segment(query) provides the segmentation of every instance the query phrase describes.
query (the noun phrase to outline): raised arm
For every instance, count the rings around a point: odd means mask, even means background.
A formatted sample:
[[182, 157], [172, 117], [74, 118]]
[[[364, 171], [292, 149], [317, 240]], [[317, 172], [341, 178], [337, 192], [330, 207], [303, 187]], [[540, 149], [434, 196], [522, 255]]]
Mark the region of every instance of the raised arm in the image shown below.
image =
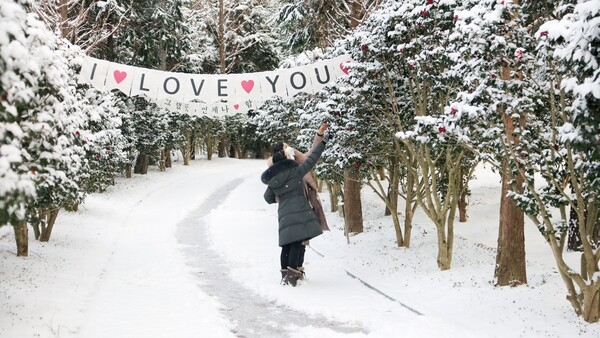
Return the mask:
[[313, 143], [309, 151], [303, 154], [299, 152], [299, 151], [295, 149], [295, 157], [297, 162], [300, 163], [304, 162], [304, 161], [312, 152], [319, 143], [323, 140], [324, 134], [327, 129], [327, 124], [323, 123], [319, 128], [313, 140]]
[[327, 124], [322, 124], [314, 138], [313, 145], [311, 152], [307, 158], [300, 164], [299, 168], [302, 174], [302, 175], [306, 175], [314, 166], [320, 157], [324, 150], [325, 146], [324, 134], [327, 129]]

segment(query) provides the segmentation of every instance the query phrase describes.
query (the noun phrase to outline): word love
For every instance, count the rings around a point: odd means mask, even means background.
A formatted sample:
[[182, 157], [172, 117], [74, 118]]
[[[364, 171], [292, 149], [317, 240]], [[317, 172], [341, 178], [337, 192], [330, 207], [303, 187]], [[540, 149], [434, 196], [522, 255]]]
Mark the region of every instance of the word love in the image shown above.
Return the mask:
[[[169, 76], [160, 81], [164, 93], [171, 95], [177, 95], [183, 86], [188, 85], [193, 92], [196, 98], [201, 98], [203, 91], [206, 86], [211, 86], [216, 90], [218, 98], [227, 98], [231, 93], [230, 88], [232, 80], [226, 77], [208, 78], [199, 75], [188, 79], [173, 76]], [[309, 77], [301, 71], [291, 73], [285, 80], [286, 84], [297, 90], [302, 90], [306, 88], [309, 83]], [[281, 76], [277, 74], [275, 75], [265, 75], [261, 80], [268, 85], [260, 87], [266, 87], [267, 92], [275, 95], [280, 94], [278, 91], [278, 82], [281, 81]], [[321, 70], [314, 68], [314, 79], [320, 84], [324, 85], [329, 84], [332, 80], [328, 67], [326, 66]], [[150, 92], [146, 78], [146, 73], [141, 73], [134, 83], [140, 91]], [[251, 79], [249, 80], [242, 80], [237, 84], [249, 95], [254, 88], [255, 81]], [[115, 81], [119, 84], [121, 77], [115, 74]], [[265, 89], [261, 90], [264, 94]]]

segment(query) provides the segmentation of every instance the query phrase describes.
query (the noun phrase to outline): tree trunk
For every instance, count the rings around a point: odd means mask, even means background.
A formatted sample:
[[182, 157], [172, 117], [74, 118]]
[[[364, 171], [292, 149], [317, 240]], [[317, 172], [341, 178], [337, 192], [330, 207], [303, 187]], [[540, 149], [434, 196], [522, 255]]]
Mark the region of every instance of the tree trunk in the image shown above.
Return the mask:
[[386, 179], [385, 173], [385, 169], [384, 167], [380, 167], [378, 170], [379, 176], [382, 181]]
[[172, 168], [172, 164], [171, 151], [170, 149], [165, 149], [165, 155], [164, 153], [165, 163], [165, 168]]
[[125, 170], [125, 177], [128, 178], [132, 178], [132, 166], [131, 164], [127, 164]]
[[[461, 176], [460, 185], [460, 197], [458, 203], [459, 218], [459, 222], [466, 222], [467, 220], [467, 190], [464, 183], [466, 179], [465, 177], [462, 177]], [[463, 176], [466, 174], [464, 173], [463, 172]]]
[[361, 189], [360, 174], [357, 170], [356, 172], [350, 169], [345, 169], [344, 174], [344, 216], [346, 227], [349, 233], [363, 233], [362, 203], [361, 202]]
[[219, 0], [219, 6], [218, 39], [219, 50], [220, 72], [222, 75], [227, 73], [226, 65], [225, 44], [225, 19], [224, 0]]
[[[510, 180], [515, 179], [514, 187], [518, 193], [522, 192], [523, 177], [517, 173], [515, 177], [508, 176], [509, 167], [508, 162], [505, 158], [501, 163], [502, 181], [498, 244], [495, 273], [496, 283], [497, 286], [503, 286], [510, 285], [514, 286], [527, 283], [526, 268], [524, 233], [524, 213], [507, 194], [510, 189]], [[500, 106], [499, 113], [503, 119], [504, 127], [504, 134], [510, 147], [518, 145], [519, 141], [514, 135], [515, 126], [515, 122], [519, 123], [521, 129], [525, 128], [525, 119], [522, 115], [517, 122], [511, 116], [507, 115], [504, 108]], [[505, 80], [511, 80], [510, 73], [515, 70], [505, 66], [501, 71], [501, 78]], [[514, 4], [519, 1], [513, 0]]]
[[[227, 74], [226, 60], [225, 31], [225, 17], [224, 0], [219, 0], [219, 7], [218, 30], [218, 37], [219, 59], [219, 68], [220, 74]], [[219, 140], [218, 146], [218, 158], [225, 158], [227, 155], [227, 147], [226, 142], [224, 136], [221, 136]]]
[[192, 133], [191, 135], [191, 139], [189, 140], [190, 144], [189, 149], [190, 154], [189, 156], [189, 160], [195, 160], [195, 156], [197, 151], [196, 141], [197, 139], [197, 135], [196, 133]]
[[412, 229], [412, 222], [416, 205], [416, 196], [415, 183], [417, 178], [415, 176], [410, 170], [407, 174], [406, 191], [405, 211], [404, 230], [404, 247], [409, 248], [411, 239]]
[[393, 157], [390, 162], [389, 174], [388, 191], [388, 195], [389, 207], [386, 208], [387, 214], [391, 215], [394, 227], [396, 238], [397, 247], [401, 247], [405, 245], [400, 220], [398, 216], [398, 202], [400, 194], [399, 195], [400, 175], [398, 161], [396, 157]]
[[329, 193], [330, 205], [330, 211], [333, 212], [337, 212], [339, 209], [338, 204], [339, 206], [339, 197], [341, 193], [341, 189], [339, 185], [340, 184], [326, 182], [327, 188]]
[[[439, 224], [436, 223], [438, 235], [438, 258], [437, 260], [438, 266], [442, 272], [451, 268], [453, 251], [454, 231], [454, 218], [456, 213], [459, 193], [458, 188], [459, 184], [455, 181], [454, 185], [454, 189], [451, 189], [453, 183], [449, 183], [449, 190], [447, 198], [452, 198], [452, 202], [448, 205], [448, 215], [446, 219], [440, 218]], [[439, 214], [444, 215], [446, 214], [442, 209]], [[451, 174], [450, 177], [455, 176]]]
[[[568, 236], [567, 249], [571, 251], [576, 251], [581, 250], [582, 241], [579, 232], [579, 222], [576, 209], [572, 204], [570, 210], [570, 216], [568, 224]], [[576, 204], [575, 200], [573, 204]]]
[[46, 225], [43, 229], [41, 233], [41, 235], [39, 239], [41, 242], [48, 242], [51, 236], [52, 231], [58, 215], [61, 208], [57, 208], [53, 210], [48, 212], [47, 215]]
[[187, 130], [185, 134], [186, 140], [185, 146], [183, 152], [183, 164], [185, 165], [189, 165], [190, 161], [192, 144], [191, 143], [191, 134], [189, 130]]
[[500, 205], [500, 219], [498, 241], [495, 276], [496, 280], [496, 285], [501, 286], [511, 285], [514, 286], [527, 283], [526, 273], [524, 243], [524, 214], [516, 205], [512, 199], [505, 197], [509, 189], [508, 178], [503, 175], [502, 184], [502, 195]]
[[40, 227], [41, 219], [42, 216], [38, 213], [38, 217], [34, 219], [30, 219], [31, 225], [34, 232], [34, 238], [37, 240], [39, 240], [41, 233]]
[[61, 33], [61, 37], [62, 37], [68, 40], [72, 43], [75, 42], [70, 40], [68, 36], [69, 34], [69, 28], [68, 7], [68, 0], [60, 0], [60, 11], [61, 23], [60, 27]]
[[[502, 194], [500, 204], [500, 214], [498, 242], [495, 275], [497, 286], [504, 286], [509, 285], [514, 286], [527, 283], [525, 254], [524, 231], [524, 214], [522, 210], [518, 208], [515, 202], [506, 195], [510, 188], [509, 183], [510, 178], [503, 174], [502, 181]], [[523, 178], [519, 176], [515, 178], [516, 180], [516, 186], [522, 186]], [[504, 162], [503, 167], [507, 167]]]
[[[219, 0], [218, 36], [219, 54], [219, 68], [221, 74], [226, 74], [227, 72], [226, 58], [225, 31], [225, 17], [224, 0]], [[223, 135], [219, 141], [218, 148], [218, 157], [223, 158], [227, 157], [227, 147], [226, 142]]]
[[159, 170], [162, 172], [166, 171], [166, 164], [165, 153], [165, 149], [160, 149], [159, 151], [158, 149], [159, 163]]
[[226, 143], [224, 139], [220, 139], [218, 145], [218, 156], [219, 158], [223, 158], [227, 157]]
[[24, 257], [28, 256], [28, 234], [27, 221], [22, 221], [20, 224], [13, 226], [15, 237], [17, 249], [17, 256], [24, 256]]
[[138, 174], [142, 174], [144, 175], [148, 173], [149, 158], [147, 154], [140, 153], [137, 158], [136, 163], [134, 169], [134, 173]]
[[442, 223], [442, 225], [437, 225], [438, 239], [438, 249], [437, 262], [438, 266], [441, 271], [449, 270], [451, 268], [452, 258], [452, 249], [448, 241], [449, 240], [444, 231], [445, 227]]
[[239, 156], [236, 150], [236, 148], [232, 143], [229, 147], [229, 157], [232, 158], [239, 158]]
[[215, 141], [217, 141], [211, 136], [209, 136], [205, 138], [205, 142], [207, 159], [210, 160], [212, 159], [212, 156], [215, 150], [215, 145], [216, 145]]
[[591, 323], [595, 323], [599, 321], [600, 317], [600, 283], [596, 282], [591, 285], [586, 285], [583, 291], [584, 295], [583, 297], [585, 300], [583, 308], [583, 318], [586, 322]]

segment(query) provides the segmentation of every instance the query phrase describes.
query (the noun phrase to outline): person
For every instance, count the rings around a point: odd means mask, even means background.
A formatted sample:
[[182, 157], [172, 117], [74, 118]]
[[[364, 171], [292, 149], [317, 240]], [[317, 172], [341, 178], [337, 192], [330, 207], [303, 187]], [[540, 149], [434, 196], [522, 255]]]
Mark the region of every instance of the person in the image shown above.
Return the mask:
[[261, 176], [261, 181], [267, 185], [264, 195], [265, 201], [270, 204], [278, 203], [279, 245], [281, 249], [280, 261], [283, 281], [285, 285], [296, 286], [303, 273], [298, 270], [303, 242], [311, 239], [323, 233], [317, 217], [304, 192], [305, 187], [304, 178], [314, 166], [320, 157], [329, 138], [329, 133], [324, 135], [327, 127], [324, 123], [317, 133], [309, 156], [300, 164], [293, 160], [282, 150], [275, 153], [272, 159], [272, 164]]
[[[318, 196], [318, 187], [311, 173], [307, 173], [303, 178], [305, 185], [305, 192], [308, 199], [315, 212], [319, 222], [323, 231], [330, 231], [320, 199]], [[291, 147], [285, 142], [277, 142], [271, 146], [272, 155], [279, 151], [284, 150], [289, 159], [295, 160], [299, 164], [303, 163], [310, 153], [310, 151], [304, 154], [296, 149]], [[311, 150], [319, 143], [323, 140], [319, 135], [324, 133], [323, 127], [322, 125], [313, 141], [313, 145], [311, 146]], [[268, 157], [267, 162], [268, 166], [272, 166], [272, 157]]]
[[[325, 231], [330, 231], [320, 199], [318, 195], [318, 187], [310, 172], [303, 177], [305, 194], [316, 215], [322, 230]], [[291, 159], [296, 161], [299, 164], [303, 163], [310, 153], [310, 151], [304, 154], [294, 148], [290, 147], [286, 142], [277, 142], [272, 145], [271, 150], [273, 154], [283, 150], [285, 152], [287, 159]], [[300, 280], [304, 279], [305, 275], [304, 262], [304, 258], [306, 247], [309, 243], [306, 240], [301, 248], [298, 270], [301, 272]], [[326, 125], [324, 124], [319, 129], [311, 147], [312, 150], [316, 145], [322, 141], [322, 136], [325, 131]], [[273, 164], [272, 157], [268, 157], [267, 162], [269, 167]], [[286, 267], [281, 269], [282, 281], [286, 271]]]

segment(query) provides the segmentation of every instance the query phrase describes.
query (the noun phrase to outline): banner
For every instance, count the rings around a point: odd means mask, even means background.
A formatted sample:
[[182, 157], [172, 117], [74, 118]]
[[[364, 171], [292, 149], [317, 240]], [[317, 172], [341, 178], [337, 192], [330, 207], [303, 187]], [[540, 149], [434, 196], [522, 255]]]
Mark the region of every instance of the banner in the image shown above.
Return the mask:
[[[89, 84], [101, 90], [112, 90], [117, 89], [130, 96], [144, 95], [155, 102], [170, 102], [169, 107], [173, 109], [189, 109], [185, 113], [202, 116], [235, 114], [255, 107], [257, 102], [262, 102], [274, 96], [291, 97], [301, 92], [315, 93], [326, 86], [335, 84], [337, 79], [348, 74], [347, 63], [351, 61], [349, 56], [341, 56], [331, 59], [318, 61], [312, 64], [292, 68], [280, 69], [274, 71], [238, 74], [191, 74], [160, 71], [124, 65], [88, 57], [84, 60], [79, 77], [80, 82]], [[179, 108], [175, 107], [179, 102]]]

